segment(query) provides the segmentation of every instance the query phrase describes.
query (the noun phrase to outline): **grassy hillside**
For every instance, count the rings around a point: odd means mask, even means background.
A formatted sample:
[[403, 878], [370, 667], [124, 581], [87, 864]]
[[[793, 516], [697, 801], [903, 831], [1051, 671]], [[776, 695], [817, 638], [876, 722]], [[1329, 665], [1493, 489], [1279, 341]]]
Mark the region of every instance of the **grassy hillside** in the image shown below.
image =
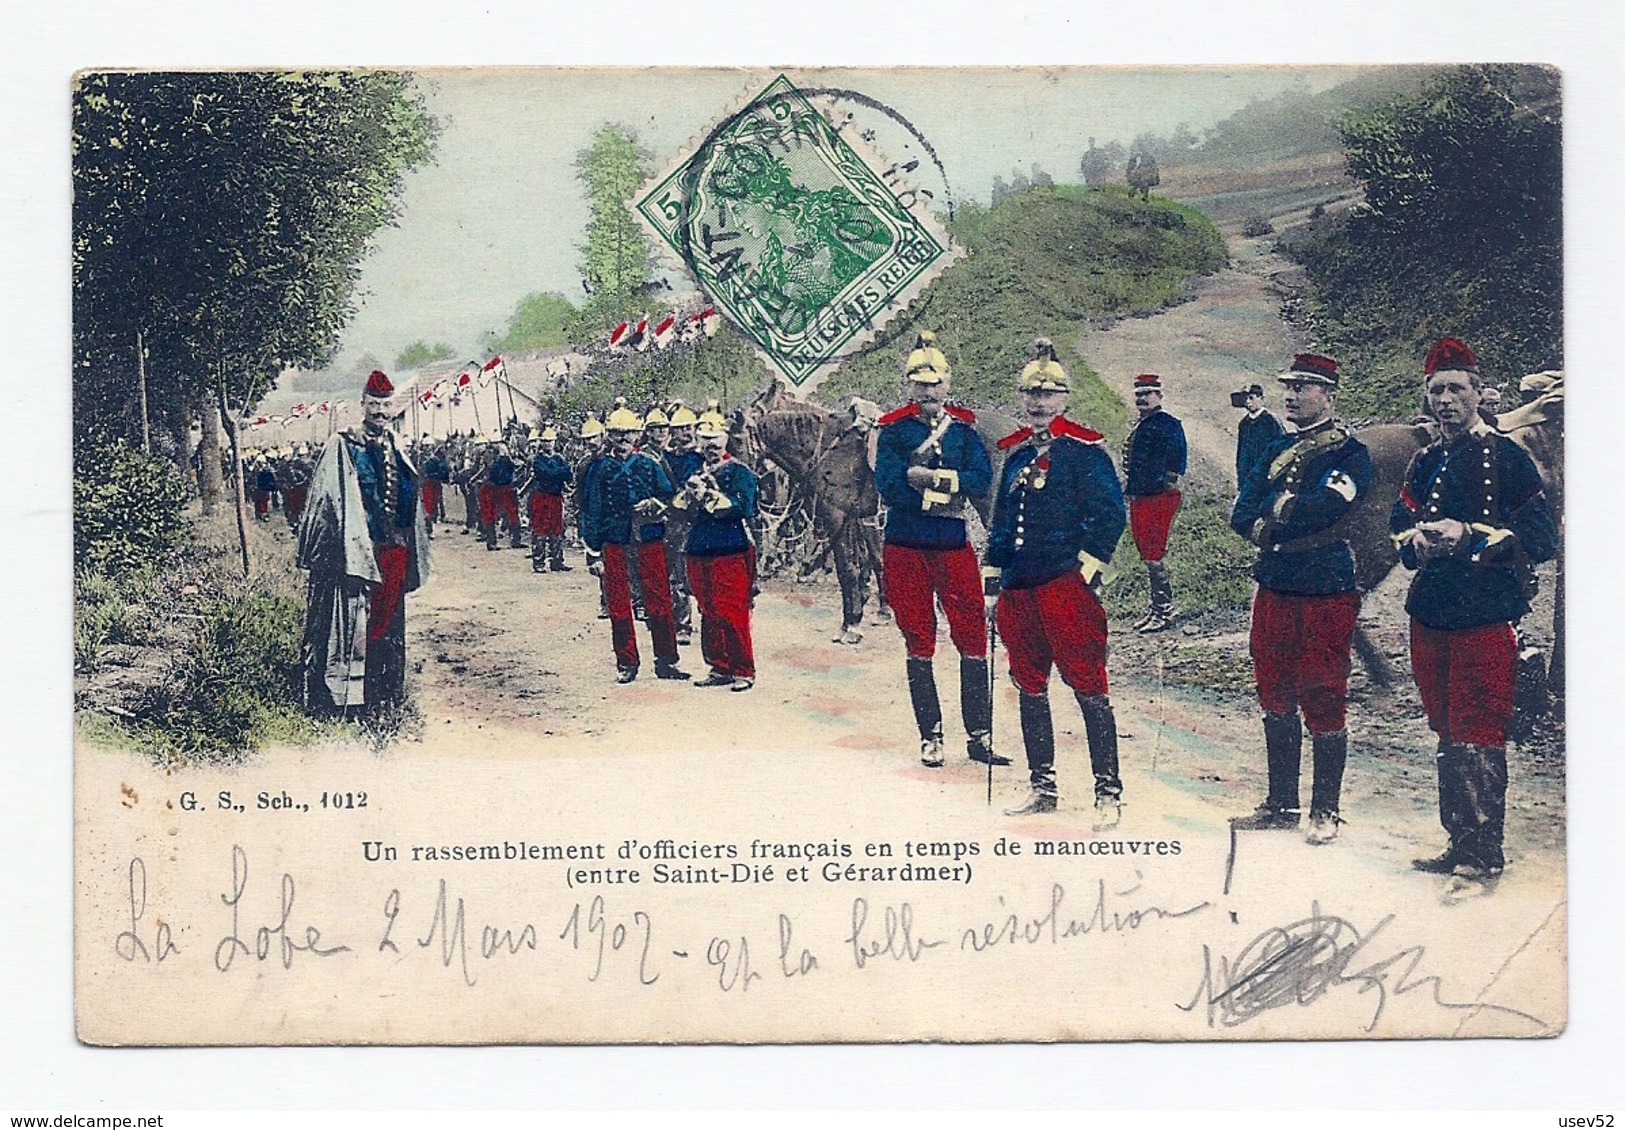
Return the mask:
[[1174, 300], [1189, 277], [1215, 270], [1225, 262], [1224, 241], [1212, 224], [1197, 211], [1159, 198], [1147, 202], [1131, 197], [1126, 189], [1052, 185], [1009, 197], [990, 209], [968, 207], [955, 222], [955, 233], [969, 252], [891, 323], [875, 346], [846, 364], [818, 390], [818, 399], [832, 403], [853, 392], [887, 404], [898, 399], [901, 361], [919, 328], [935, 329], [953, 367], [956, 399], [987, 406], [1014, 405], [1013, 381], [1026, 359], [1033, 336], [1050, 336], [1075, 379], [1071, 413], [1120, 440], [1128, 411], [1074, 350], [1077, 326], [1085, 318], [1148, 311]]

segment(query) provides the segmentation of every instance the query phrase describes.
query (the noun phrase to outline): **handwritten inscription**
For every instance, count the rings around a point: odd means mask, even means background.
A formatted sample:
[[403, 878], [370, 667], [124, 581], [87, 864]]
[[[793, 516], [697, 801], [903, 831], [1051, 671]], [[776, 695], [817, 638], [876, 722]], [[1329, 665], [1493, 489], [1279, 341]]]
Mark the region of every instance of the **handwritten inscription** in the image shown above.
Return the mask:
[[1372, 993], [1372, 1013], [1363, 1030], [1374, 1033], [1391, 998], [1426, 988], [1437, 1007], [1453, 1010], [1491, 1011], [1521, 1019], [1542, 1030], [1546, 1022], [1524, 1012], [1494, 1004], [1445, 1000], [1443, 980], [1437, 975], [1418, 975], [1427, 952], [1425, 945], [1406, 946], [1379, 958], [1377, 940], [1395, 919], [1390, 913], [1365, 933], [1345, 918], [1323, 913], [1315, 901], [1308, 917], [1260, 932], [1233, 958], [1219, 957], [1216, 964], [1209, 946], [1203, 945], [1202, 974], [1190, 1002], [1177, 1006], [1186, 1012], [1204, 1008], [1208, 1027], [1235, 1028], [1267, 1012], [1288, 1006], [1311, 1007], [1336, 990], [1353, 986], [1358, 994]]

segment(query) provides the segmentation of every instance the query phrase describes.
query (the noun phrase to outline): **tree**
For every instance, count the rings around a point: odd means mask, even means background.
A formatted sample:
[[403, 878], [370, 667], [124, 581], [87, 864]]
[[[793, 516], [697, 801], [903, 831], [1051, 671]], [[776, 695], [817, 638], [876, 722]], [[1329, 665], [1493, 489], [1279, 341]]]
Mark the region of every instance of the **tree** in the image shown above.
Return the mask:
[[577, 154], [577, 174], [585, 189], [591, 211], [585, 240], [579, 247], [583, 257], [580, 266], [588, 296], [578, 323], [585, 337], [635, 311], [640, 299], [640, 287], [649, 280], [656, 263], [649, 240], [632, 216], [627, 204], [647, 178], [649, 154], [639, 146], [634, 133], [621, 125], [606, 125], [597, 132], [590, 147]]
[[449, 345], [442, 343], [428, 344], [420, 339], [407, 346], [395, 359], [395, 368], [405, 370], [416, 369], [437, 361], [453, 359], [457, 352]]
[[73, 217], [75, 426], [129, 438], [141, 432], [129, 409], [129, 380], [144, 345], [150, 402], [159, 413], [187, 419], [219, 410], [227, 425], [262, 396], [287, 366], [317, 367], [329, 360], [354, 309], [359, 262], [376, 230], [395, 221], [404, 171], [429, 157], [435, 128], [407, 74], [384, 72], [96, 73], [81, 77], [73, 93]]
[[1471, 342], [1489, 379], [1495, 383], [1562, 364], [1562, 175], [1560, 91], [1556, 72], [1533, 66], [1474, 66], [1456, 67], [1430, 80], [1419, 94], [1348, 114], [1341, 125], [1349, 172], [1364, 188], [1364, 204], [1332, 235], [1305, 244], [1300, 253], [1314, 281], [1316, 314], [1326, 337], [1357, 359], [1372, 388], [1355, 399], [1362, 410], [1397, 412], [1414, 403], [1414, 377], [1430, 341], [1448, 333]]
[[495, 353], [517, 353], [560, 346], [567, 342], [569, 329], [578, 314], [577, 309], [564, 297], [555, 293], [533, 293], [521, 299], [510, 318], [505, 335], [488, 334], [485, 342], [486, 350]]

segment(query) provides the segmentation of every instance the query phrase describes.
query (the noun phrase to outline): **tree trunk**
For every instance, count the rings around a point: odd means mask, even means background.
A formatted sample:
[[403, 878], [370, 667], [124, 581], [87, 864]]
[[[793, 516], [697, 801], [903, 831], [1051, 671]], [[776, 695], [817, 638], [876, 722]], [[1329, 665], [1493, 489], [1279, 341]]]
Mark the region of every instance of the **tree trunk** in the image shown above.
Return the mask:
[[224, 488], [221, 465], [220, 420], [218, 409], [206, 396], [199, 405], [199, 412], [201, 432], [201, 447], [198, 472], [199, 478], [199, 488], [203, 515], [211, 515], [217, 510]]
[[243, 573], [245, 578], [251, 577], [251, 565], [248, 541], [245, 476], [240, 445], [240, 429], [233, 421], [227, 400], [223, 376], [218, 386], [218, 406], [221, 421], [231, 441], [231, 447], [236, 520]]
[[141, 420], [142, 450], [144, 454], [151, 455], [150, 425], [144, 340], [141, 331], [137, 330], [135, 337], [136, 345], [138, 373], [139, 401]]

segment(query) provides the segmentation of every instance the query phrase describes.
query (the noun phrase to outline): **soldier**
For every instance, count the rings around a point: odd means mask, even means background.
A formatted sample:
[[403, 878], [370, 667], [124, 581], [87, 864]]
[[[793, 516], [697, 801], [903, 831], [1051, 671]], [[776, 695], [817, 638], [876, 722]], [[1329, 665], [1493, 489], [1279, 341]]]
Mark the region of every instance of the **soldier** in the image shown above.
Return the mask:
[[486, 494], [484, 479], [487, 461], [487, 449], [480, 438], [471, 431], [463, 443], [463, 455], [457, 481], [464, 499], [465, 507], [464, 533], [478, 531], [483, 539], [483, 512], [486, 508]]
[[1156, 374], [1140, 374], [1134, 378], [1133, 396], [1139, 417], [1125, 441], [1123, 459], [1131, 529], [1137, 550], [1147, 567], [1150, 590], [1146, 614], [1134, 625], [1136, 631], [1153, 634], [1173, 626], [1174, 612], [1171, 582], [1164, 559], [1169, 531], [1182, 499], [1177, 483], [1187, 468], [1187, 445], [1182, 423], [1162, 408], [1162, 383]]
[[502, 522], [509, 531], [511, 548], [522, 548], [522, 538], [518, 515], [516, 481], [519, 467], [512, 458], [507, 443], [493, 436], [491, 447], [493, 453], [484, 477], [486, 493], [481, 515], [487, 549], [497, 552], [498, 522]]
[[550, 424], [542, 430], [538, 449], [531, 463], [531, 486], [528, 506], [532, 537], [532, 568], [536, 573], [550, 567], [554, 571], [568, 571], [572, 568], [565, 563], [563, 544], [563, 491], [574, 480], [570, 465], [558, 454], [557, 428]]
[[427, 528], [432, 537], [435, 522], [445, 520], [444, 488], [451, 478], [445, 445], [437, 446], [424, 464], [422, 489]]
[[273, 499], [278, 489], [277, 478], [268, 454], [259, 455], [254, 461], [252, 497], [256, 521], [267, 522]]
[[1341, 785], [1347, 756], [1346, 703], [1351, 641], [1361, 601], [1355, 582], [1355, 561], [1339, 522], [1372, 483], [1372, 463], [1366, 447], [1332, 416], [1340, 370], [1335, 359], [1300, 353], [1283, 376], [1285, 413], [1297, 430], [1272, 442], [1248, 471], [1233, 509], [1230, 526], [1260, 549], [1253, 575], [1258, 584], [1252, 612], [1251, 651], [1263, 718], [1269, 787], [1266, 799], [1252, 815], [1231, 821], [1242, 830], [1296, 829], [1300, 820], [1299, 785], [1303, 725], [1310, 729], [1313, 751], [1313, 778], [1308, 843], [1327, 844], [1338, 836]]
[[995, 621], [1007, 647], [1011, 676], [1020, 691], [1020, 716], [1031, 786], [1029, 801], [1007, 814], [1024, 815], [1054, 811], [1058, 804], [1052, 716], [1047, 691], [1052, 665], [1075, 695], [1084, 719], [1094, 781], [1096, 828], [1114, 827], [1120, 819], [1122, 789], [1115, 718], [1109, 697], [1106, 669], [1107, 619], [1098, 591], [1127, 519], [1121, 488], [1101, 434], [1063, 416], [1071, 381], [1046, 339], [1038, 339], [1035, 359], [1022, 370], [1018, 382], [1026, 425], [997, 444], [1007, 455], [999, 488], [983, 573], [986, 597], [996, 598]]
[[[583, 422], [577, 436], [583, 448], [583, 455], [574, 468], [575, 495], [574, 499], [578, 532], [581, 527], [585, 501], [585, 487], [590, 474], [598, 461], [604, 457], [605, 432], [603, 423], [594, 416], [588, 416]], [[599, 564], [602, 556], [588, 546], [586, 550], [586, 561], [590, 572], [598, 579], [600, 597], [598, 619], [610, 619], [603, 568]]]
[[1528, 611], [1533, 582], [1532, 564], [1550, 559], [1557, 550], [1557, 525], [1535, 465], [1523, 450], [1480, 418], [1483, 383], [1476, 359], [1465, 342], [1444, 337], [1431, 348], [1424, 365], [1428, 408], [1439, 425], [1440, 437], [1413, 458], [1390, 523], [1402, 564], [1416, 572], [1405, 607], [1411, 618], [1411, 666], [1431, 728], [1439, 737], [1437, 756], [1439, 815], [1450, 842], [1441, 856], [1412, 861], [1417, 871], [1452, 875], [1445, 894], [1450, 902], [1490, 892], [1504, 867], [1503, 834], [1507, 780], [1506, 731], [1513, 714], [1517, 656], [1514, 622]]
[[725, 418], [713, 409], [700, 416], [696, 427], [704, 467], [689, 477], [672, 501], [673, 507], [688, 513], [691, 524], [685, 548], [689, 582], [700, 609], [702, 655], [711, 668], [707, 677], [694, 683], [698, 687], [729, 686], [734, 693], [751, 690], [756, 675], [751, 630], [751, 523], [757, 511], [758, 486], [756, 474], [727, 454], [728, 427]]
[[[692, 592], [689, 584], [685, 549], [690, 520], [684, 511], [674, 510], [667, 523], [666, 549], [674, 619], [679, 646], [690, 645], [692, 637]], [[694, 431], [698, 418], [691, 408], [678, 402], [669, 415], [669, 432], [665, 455], [666, 465], [672, 482], [680, 487], [704, 467], [704, 458], [695, 447]]]
[[298, 529], [297, 564], [310, 572], [303, 651], [306, 702], [312, 709], [341, 711], [360, 707], [371, 713], [403, 703], [405, 695], [405, 593], [416, 590], [429, 576], [428, 548], [415, 468], [396, 444], [391, 424], [399, 421], [406, 407], [385, 374], [374, 370], [364, 388], [362, 430], [341, 432], [330, 438], [313, 473], [306, 517]]
[[[628, 466], [634, 438], [641, 427], [641, 418], [623, 406], [610, 414], [606, 429], [608, 440], [606, 451], [591, 463], [581, 481], [581, 535], [594, 559], [591, 567], [602, 579], [620, 682], [629, 683], [637, 677], [640, 665], [633, 614], [629, 577], [633, 564], [633, 526], [644, 517], [635, 512], [634, 480]], [[663, 679], [686, 679], [690, 676], [678, 669], [675, 633], [668, 614], [659, 626], [651, 624], [656, 654], [656, 675]], [[661, 590], [665, 588], [664, 564], [661, 560]]]
[[285, 482], [284, 499], [284, 512], [291, 530], [296, 530], [308, 498], [311, 467], [304, 445], [300, 444], [292, 447], [284, 464], [283, 478]]
[[1262, 386], [1255, 383], [1248, 388], [1232, 394], [1232, 405], [1244, 409], [1245, 413], [1238, 426], [1236, 453], [1236, 481], [1239, 487], [1249, 469], [1269, 444], [1284, 434], [1284, 429], [1276, 417], [1264, 407]]
[[611, 414], [610, 428], [612, 441], [619, 437], [623, 428], [634, 447], [623, 457], [632, 492], [634, 517], [632, 532], [636, 558], [634, 598], [641, 596], [642, 618], [649, 626], [657, 660], [657, 674], [664, 678], [689, 678], [677, 668], [678, 654], [664, 541], [666, 531], [664, 517], [675, 490], [661, 455], [637, 442], [645, 423], [637, 414], [623, 407]]
[[939, 600], [960, 659], [961, 705], [969, 758], [982, 763], [1009, 764], [1009, 759], [992, 754], [986, 623], [980, 598], [976, 555], [968, 541], [963, 513], [967, 498], [985, 498], [992, 486], [991, 464], [971, 411], [948, 402], [951, 380], [947, 358], [935, 344], [935, 334], [922, 331], [906, 360], [904, 376], [911, 402], [880, 417], [875, 468], [875, 484], [888, 506], [883, 549], [883, 577], [889, 604], [905, 641], [907, 682], [921, 744], [921, 763], [930, 768], [944, 764], [942, 715], [933, 673], [937, 625], [935, 606]]

